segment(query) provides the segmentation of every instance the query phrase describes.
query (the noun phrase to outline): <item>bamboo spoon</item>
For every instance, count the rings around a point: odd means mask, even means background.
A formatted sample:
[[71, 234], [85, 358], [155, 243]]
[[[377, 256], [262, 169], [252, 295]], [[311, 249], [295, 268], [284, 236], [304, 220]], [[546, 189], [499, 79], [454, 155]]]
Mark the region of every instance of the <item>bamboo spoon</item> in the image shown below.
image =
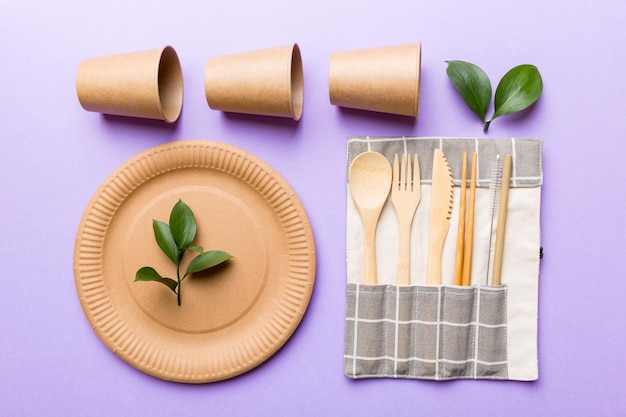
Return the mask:
[[364, 284], [377, 285], [376, 266], [376, 230], [381, 211], [389, 195], [392, 179], [392, 168], [386, 157], [379, 153], [370, 151], [361, 154], [354, 159], [350, 166], [349, 173], [349, 184], [351, 193], [362, 220], [365, 240], [364, 257]]
[[512, 155], [505, 155], [503, 160], [502, 181], [500, 192], [500, 196], [496, 237], [496, 242], [494, 256], [494, 262], [492, 280], [492, 285], [496, 286], [501, 284], [501, 278], [505, 230], [508, 205], [508, 199], [510, 178], [512, 166]]
[[470, 182], [470, 192], [468, 206], [468, 211], [466, 228], [465, 245], [464, 251], [463, 268], [462, 285], [467, 286], [471, 285], [471, 271], [472, 265], [473, 245], [474, 221], [475, 213], [474, 215], [476, 184], [477, 160], [477, 153], [473, 153], [472, 160], [472, 164]]
[[462, 285], [463, 266], [465, 231], [466, 203], [466, 188], [467, 166], [467, 152], [463, 152], [460, 199], [459, 207], [458, 226], [455, 263], [454, 274], [454, 279], [453, 283], [458, 286]]

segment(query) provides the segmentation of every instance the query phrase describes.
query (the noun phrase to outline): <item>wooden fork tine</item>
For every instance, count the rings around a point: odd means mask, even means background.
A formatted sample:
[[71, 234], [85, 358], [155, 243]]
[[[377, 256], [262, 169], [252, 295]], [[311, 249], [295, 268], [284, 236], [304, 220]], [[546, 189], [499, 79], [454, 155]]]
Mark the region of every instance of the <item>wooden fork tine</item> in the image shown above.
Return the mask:
[[403, 154], [402, 158], [402, 162], [401, 175], [400, 182], [402, 190], [405, 191], [407, 190], [407, 168], [410, 172], [410, 165], [408, 168], [407, 165], [407, 154]]
[[395, 189], [393, 188], [398, 189], [400, 183], [399, 172], [399, 167], [398, 154], [396, 153], [394, 157], [394, 162], [392, 172], [392, 190]]
[[420, 183], [421, 179], [420, 174], [420, 169], [418, 157], [417, 152], [416, 154], [415, 152], [414, 157], [412, 176], [412, 189], [418, 196], [418, 198], [421, 197], [421, 192]]

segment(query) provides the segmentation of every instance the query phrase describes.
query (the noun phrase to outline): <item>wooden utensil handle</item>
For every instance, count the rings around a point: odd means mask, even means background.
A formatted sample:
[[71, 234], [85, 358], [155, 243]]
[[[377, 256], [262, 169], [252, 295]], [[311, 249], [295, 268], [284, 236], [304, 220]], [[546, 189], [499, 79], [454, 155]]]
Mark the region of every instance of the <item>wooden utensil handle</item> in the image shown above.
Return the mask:
[[460, 195], [459, 210], [457, 235], [457, 239], [455, 257], [454, 277], [453, 284], [458, 286], [462, 285], [463, 265], [465, 238], [466, 204], [466, 188], [467, 166], [467, 152], [463, 152]]
[[474, 228], [475, 206], [476, 183], [477, 167], [477, 153], [473, 153], [472, 158], [472, 165], [470, 177], [470, 192], [467, 210], [467, 218], [465, 230], [465, 243], [463, 263], [463, 268], [462, 285], [467, 286], [471, 285], [471, 275], [473, 251]]
[[503, 258], [504, 242], [506, 223], [508, 204], [509, 187], [512, 165], [512, 155], [505, 155], [503, 161], [502, 182], [500, 192], [500, 197], [496, 235], [496, 241], [494, 253], [494, 262], [492, 278], [492, 285], [500, 285], [501, 283], [502, 264]]
[[405, 222], [400, 222], [399, 236], [398, 259], [397, 282], [398, 285], [410, 285], [410, 250], [411, 222]]
[[[378, 216], [376, 215], [374, 218], [370, 217], [368, 222], [364, 220], [365, 247], [364, 245], [364, 283], [368, 285], [377, 285], [377, 273], [376, 250], [376, 233]], [[364, 216], [368, 218], [368, 215]]]

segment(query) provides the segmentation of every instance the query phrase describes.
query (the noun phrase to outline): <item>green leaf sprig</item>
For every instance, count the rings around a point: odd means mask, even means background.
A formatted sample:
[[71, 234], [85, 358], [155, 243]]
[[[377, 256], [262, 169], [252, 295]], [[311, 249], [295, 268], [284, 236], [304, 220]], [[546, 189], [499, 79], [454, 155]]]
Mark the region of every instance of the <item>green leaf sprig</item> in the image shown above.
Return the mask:
[[[205, 251], [201, 246], [192, 246], [197, 230], [196, 220], [192, 210], [180, 199], [174, 206], [171, 212], [168, 224], [157, 220], [153, 220], [153, 228], [156, 241], [160, 248], [174, 264], [176, 268], [176, 279], [169, 278], [161, 276], [154, 268], [147, 266], [141, 268], [136, 272], [135, 281], [154, 281], [164, 284], [174, 292], [177, 296], [178, 305], [181, 306], [181, 285], [183, 280], [191, 274], [202, 271], [218, 265], [233, 257], [226, 252], [217, 250]], [[182, 276], [180, 270], [182, 258], [186, 251], [192, 251], [200, 254], [191, 260]]]
[[487, 132], [492, 121], [498, 117], [519, 112], [527, 108], [537, 101], [543, 91], [543, 81], [536, 66], [528, 64], [516, 66], [506, 73], [500, 81], [496, 89], [494, 104], [494, 113], [490, 119], [486, 120], [486, 114], [491, 102], [492, 90], [491, 84], [487, 75], [480, 67], [468, 62], [454, 60], [447, 61], [448, 65], [446, 72], [452, 83], [468, 107], [480, 118], [483, 123], [485, 133]]

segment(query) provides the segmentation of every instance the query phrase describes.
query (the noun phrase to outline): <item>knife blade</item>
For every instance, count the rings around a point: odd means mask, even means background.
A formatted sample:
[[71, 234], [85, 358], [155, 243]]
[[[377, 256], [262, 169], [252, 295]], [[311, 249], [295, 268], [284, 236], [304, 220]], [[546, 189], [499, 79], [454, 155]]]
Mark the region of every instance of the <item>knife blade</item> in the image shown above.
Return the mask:
[[429, 229], [429, 243], [427, 269], [427, 278], [426, 283], [429, 285], [442, 285], [442, 273], [441, 269], [443, 248], [450, 225], [453, 197], [453, 180], [450, 168], [445, 156], [441, 150], [435, 149], [433, 157], [432, 182], [431, 193], [431, 205]]

